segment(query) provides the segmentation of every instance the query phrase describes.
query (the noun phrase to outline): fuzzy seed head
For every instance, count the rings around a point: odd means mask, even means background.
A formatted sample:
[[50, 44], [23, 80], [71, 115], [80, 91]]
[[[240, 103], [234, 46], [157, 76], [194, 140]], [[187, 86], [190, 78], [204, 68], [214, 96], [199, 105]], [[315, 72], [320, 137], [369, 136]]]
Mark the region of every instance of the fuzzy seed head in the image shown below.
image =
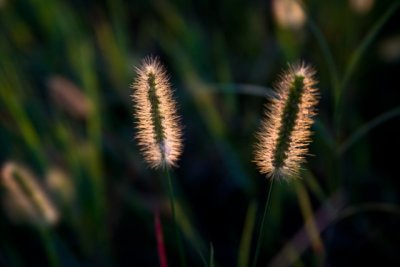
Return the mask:
[[147, 57], [142, 62], [141, 66], [136, 69], [137, 76], [132, 86], [133, 90], [132, 98], [134, 103], [135, 109], [134, 115], [136, 120], [136, 125], [137, 131], [136, 138], [146, 161], [152, 168], [167, 167], [175, 166], [182, 151], [182, 129], [180, 123], [180, 119], [177, 113], [177, 107], [172, 95], [172, 91], [167, 74], [163, 67], [159, 62], [157, 58]]
[[316, 80], [314, 79], [315, 71], [309, 66], [302, 63], [288, 66], [288, 70], [282, 74], [275, 87], [276, 97], [272, 99], [267, 107], [265, 118], [262, 122], [261, 127], [257, 135], [258, 140], [255, 147], [255, 161], [261, 173], [266, 175], [270, 178], [295, 178], [299, 175], [300, 166], [305, 160], [305, 156], [308, 151], [308, 146], [311, 141], [311, 133], [310, 128], [313, 122], [313, 118], [316, 114], [315, 108], [318, 102], [318, 92], [316, 86]]

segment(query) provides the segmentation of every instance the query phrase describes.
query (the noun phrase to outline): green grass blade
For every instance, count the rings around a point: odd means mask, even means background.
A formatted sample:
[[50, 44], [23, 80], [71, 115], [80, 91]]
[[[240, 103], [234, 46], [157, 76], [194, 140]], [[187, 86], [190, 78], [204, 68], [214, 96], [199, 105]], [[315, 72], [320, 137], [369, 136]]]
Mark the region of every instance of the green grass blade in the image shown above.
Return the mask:
[[344, 102], [343, 92], [346, 87], [356, 68], [367, 49], [376, 38], [378, 34], [384, 25], [397, 9], [400, 5], [400, 1], [393, 1], [393, 2], [382, 16], [373, 26], [366, 36], [357, 48], [350, 57], [342, 79], [339, 88], [338, 92], [335, 99], [335, 104], [334, 121], [337, 134], [340, 132], [341, 119], [343, 110], [343, 100]]
[[339, 100], [343, 91], [356, 68], [363, 55], [367, 50], [367, 49], [376, 38], [378, 34], [382, 28], [388, 20], [394, 13], [399, 6], [400, 5], [400, 1], [393, 1], [393, 2], [382, 16], [373, 26], [366, 36], [355, 51], [353, 53], [350, 58], [345, 71], [341, 85], [337, 101]]
[[251, 243], [253, 231], [255, 225], [255, 221], [257, 208], [257, 203], [253, 200], [249, 205], [247, 212], [245, 221], [243, 229], [242, 236], [239, 248], [238, 261], [238, 267], [247, 267], [249, 263], [249, 256], [251, 247]]
[[400, 107], [397, 107], [380, 115], [361, 127], [350, 136], [347, 140], [342, 143], [338, 149], [337, 153], [339, 156], [343, 154], [353, 145], [360, 139], [367, 134], [373, 129], [383, 123], [397, 116], [400, 116]]

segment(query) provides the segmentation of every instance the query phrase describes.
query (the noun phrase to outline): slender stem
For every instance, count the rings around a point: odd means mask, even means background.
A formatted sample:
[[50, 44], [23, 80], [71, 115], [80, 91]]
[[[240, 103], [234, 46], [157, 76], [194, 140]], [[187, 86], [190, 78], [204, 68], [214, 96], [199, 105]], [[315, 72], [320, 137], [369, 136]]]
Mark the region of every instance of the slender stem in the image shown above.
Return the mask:
[[180, 235], [179, 232], [178, 225], [175, 208], [175, 197], [172, 180], [170, 173], [170, 169], [166, 168], [166, 173], [168, 180], [168, 184], [170, 204], [174, 222], [175, 237], [178, 243], [178, 248], [180, 256], [181, 264], [182, 267], [185, 267], [186, 265], [185, 257], [182, 244], [182, 240]]
[[194, 246], [193, 246], [196, 251], [198, 254], [205, 267], [208, 267], [207, 261], [206, 260], [200, 249], [197, 245], [198, 244], [194, 244]]
[[256, 267], [259, 254], [261, 246], [264, 228], [265, 220], [266, 215], [268, 210], [271, 194], [274, 181], [274, 179], [272, 179], [266, 201], [264, 209], [264, 211], [261, 223], [258, 237], [255, 254], [252, 267]]
[[210, 258], [209, 267], [215, 267], [214, 258], [214, 250], [213, 245], [214, 244], [210, 243]]
[[242, 232], [242, 235], [240, 243], [238, 257], [237, 266], [240, 267], [245, 267], [249, 266], [249, 256], [251, 248], [252, 232], [253, 234], [254, 229], [256, 216], [257, 206], [256, 202], [253, 200], [249, 205], [247, 211]]
[[49, 264], [50, 266], [55, 267], [61, 267], [60, 261], [58, 257], [53, 238], [52, 238], [50, 230], [45, 228], [45, 226], [39, 226], [37, 229], [40, 236], [43, 242], [44, 247], [48, 258]]

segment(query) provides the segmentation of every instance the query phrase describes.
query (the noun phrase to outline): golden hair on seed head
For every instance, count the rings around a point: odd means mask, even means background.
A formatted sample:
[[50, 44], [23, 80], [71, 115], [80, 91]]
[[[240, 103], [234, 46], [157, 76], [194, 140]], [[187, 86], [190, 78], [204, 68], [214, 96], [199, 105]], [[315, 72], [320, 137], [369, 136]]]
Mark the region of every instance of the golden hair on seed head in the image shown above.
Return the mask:
[[299, 64], [289, 65], [287, 70], [281, 75], [276, 85], [276, 97], [272, 98], [269, 104], [264, 118], [257, 136], [258, 141], [255, 147], [255, 161], [261, 173], [266, 175], [271, 178], [294, 178], [298, 176], [301, 164], [305, 161], [305, 156], [308, 151], [308, 146], [311, 141], [311, 126], [316, 112], [315, 108], [318, 102], [318, 91], [316, 87], [316, 80], [314, 79], [315, 71], [309, 66], [304, 63], [297, 63]]
[[145, 161], [153, 168], [166, 167], [175, 166], [182, 151], [182, 130], [179, 117], [177, 114], [177, 106], [173, 98], [171, 86], [165, 70], [156, 57], [147, 57], [142, 62], [141, 66], [136, 69], [137, 76], [132, 86], [133, 90], [132, 98], [134, 103], [135, 110], [134, 114], [136, 121], [137, 132], [136, 137], [141, 150], [144, 156]]

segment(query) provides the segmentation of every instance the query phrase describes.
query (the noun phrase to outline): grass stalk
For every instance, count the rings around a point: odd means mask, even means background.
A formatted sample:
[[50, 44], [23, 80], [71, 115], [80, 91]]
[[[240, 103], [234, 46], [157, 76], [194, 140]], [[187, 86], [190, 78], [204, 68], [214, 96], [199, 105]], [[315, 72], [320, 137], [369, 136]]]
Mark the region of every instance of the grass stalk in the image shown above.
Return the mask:
[[43, 226], [38, 226], [37, 229], [44, 246], [45, 252], [47, 256], [49, 264], [49, 266], [56, 267], [61, 267], [60, 261], [55, 248], [54, 240], [49, 229], [48, 229]]
[[311, 245], [314, 251], [319, 257], [323, 256], [325, 249], [317, 226], [315, 221], [312, 207], [311, 202], [306, 189], [302, 183], [298, 182], [295, 184], [296, 192], [298, 200], [304, 223], [305, 229], [309, 237]]
[[264, 228], [265, 220], [268, 209], [271, 196], [274, 179], [272, 179], [271, 182], [268, 193], [266, 201], [262, 218], [256, 246], [255, 256], [254, 257], [252, 267], [256, 267], [258, 259], [262, 241]]
[[349, 81], [361, 59], [367, 50], [367, 49], [376, 38], [378, 34], [382, 28], [397, 9], [400, 5], [400, 1], [393, 1], [393, 2], [386, 11], [372, 27], [366, 36], [357, 48], [350, 57], [338, 89], [335, 99], [335, 106], [334, 121], [337, 135], [340, 133], [339, 128], [343, 111], [344, 100], [343, 93]]
[[174, 222], [174, 225], [175, 237], [178, 243], [178, 248], [180, 257], [181, 265], [182, 267], [186, 267], [186, 262], [183, 248], [182, 241], [181, 237], [179, 233], [178, 225], [175, 208], [175, 197], [172, 179], [169, 168], [165, 168], [166, 175], [168, 180], [168, 188], [170, 204], [173, 218]]
[[210, 243], [210, 258], [209, 267], [215, 267], [215, 263], [214, 252], [214, 248], [212, 243]]
[[248, 266], [249, 262], [249, 257], [251, 245], [251, 241], [252, 235], [254, 228], [256, 214], [257, 208], [257, 203], [253, 200], [249, 205], [247, 212], [245, 221], [243, 229], [242, 236], [239, 249], [238, 260], [238, 267], [244, 267]]
[[193, 247], [197, 253], [202, 262], [205, 267], [209, 267], [208, 262], [204, 256], [202, 251], [204, 251], [206, 247], [204, 244], [204, 242], [199, 235], [195, 230], [192, 225], [189, 219], [184, 213], [184, 211], [182, 205], [182, 197], [181, 199], [181, 203], [176, 203], [175, 207], [176, 213], [176, 217], [183, 235], [193, 246]]

